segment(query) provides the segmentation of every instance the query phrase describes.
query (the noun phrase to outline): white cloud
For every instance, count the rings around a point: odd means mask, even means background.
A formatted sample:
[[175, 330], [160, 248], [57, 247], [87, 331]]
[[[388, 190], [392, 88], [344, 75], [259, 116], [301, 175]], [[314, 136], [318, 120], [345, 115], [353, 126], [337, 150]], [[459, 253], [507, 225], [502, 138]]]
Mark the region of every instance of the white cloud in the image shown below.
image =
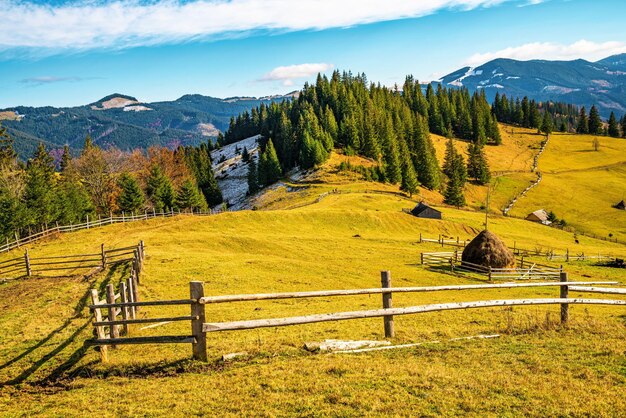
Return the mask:
[[260, 78], [259, 81], [281, 81], [284, 86], [294, 86], [294, 79], [308, 78], [314, 75], [328, 71], [334, 68], [334, 64], [322, 63], [305, 63], [303, 64], [285, 66], [280, 66], [275, 68]]
[[97, 48], [122, 48], [163, 43], [230, 36], [256, 30], [282, 31], [315, 30], [338, 28], [389, 20], [421, 17], [445, 9], [470, 10], [516, 0], [396, 0], [341, 0], [200, 0], [185, 2], [175, 0], [155, 1], [133, 0], [104, 1], [96, 0], [79, 0], [54, 6], [40, 4], [32, 0], [0, 0], [0, 14], [2, 22], [0, 33], [0, 51], [21, 48], [53, 51], [82, 50]]
[[547, 42], [542, 42], [530, 43], [519, 46], [506, 48], [495, 52], [477, 53], [469, 57], [464, 63], [465, 65], [476, 66], [497, 58], [510, 58], [520, 60], [542, 59], [557, 60], [570, 60], [582, 58], [591, 61], [595, 61], [609, 56], [626, 52], [626, 43], [617, 41], [599, 42], [580, 40], [569, 45]]

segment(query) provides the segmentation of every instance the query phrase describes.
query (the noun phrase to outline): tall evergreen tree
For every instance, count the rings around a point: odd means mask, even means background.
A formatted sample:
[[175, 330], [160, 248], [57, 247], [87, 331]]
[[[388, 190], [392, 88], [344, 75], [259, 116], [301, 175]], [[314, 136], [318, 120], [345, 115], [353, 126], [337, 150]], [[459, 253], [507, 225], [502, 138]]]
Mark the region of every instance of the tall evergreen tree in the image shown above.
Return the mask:
[[463, 158], [457, 151], [451, 138], [446, 145], [446, 154], [444, 160], [443, 170], [448, 178], [444, 192], [444, 199], [445, 203], [455, 206], [460, 207], [465, 205], [465, 198], [463, 192], [464, 185], [467, 178], [467, 171]]
[[72, 158], [71, 155], [70, 150], [68, 145], [66, 144], [63, 149], [63, 152], [60, 163], [60, 168], [61, 172], [65, 172], [68, 167], [70, 164]]
[[622, 137], [626, 138], [626, 113], [622, 118], [621, 123]]
[[403, 153], [402, 170], [402, 179], [400, 189], [401, 190], [409, 194], [409, 198], [418, 191], [419, 184], [413, 163], [408, 154], [408, 152]]
[[484, 185], [490, 182], [491, 176], [483, 145], [474, 143], [470, 143], [468, 148], [467, 175], [479, 184]]
[[5, 167], [13, 163], [17, 157], [17, 155], [13, 147], [13, 141], [12, 137], [8, 134], [7, 130], [0, 123], [0, 168]]
[[616, 138], [620, 137], [619, 126], [616, 118], [614, 112], [611, 112], [608, 123], [608, 135], [612, 137], [616, 137]]
[[580, 110], [579, 116], [577, 122], [577, 133], [582, 134], [588, 134], [589, 132], [589, 124], [584, 105]]
[[543, 115], [543, 118], [541, 123], [540, 130], [543, 133], [547, 136], [549, 136], [553, 131], [553, 123], [552, 118], [549, 112], [545, 111]]
[[[262, 154], [259, 163], [259, 183], [264, 186], [266, 186], [275, 183], [280, 177], [282, 173], [281, 167], [272, 140], [270, 139], [267, 144], [265, 150]], [[316, 148], [313, 152], [320, 152], [321, 144], [318, 143], [314, 145]]]
[[172, 182], [168, 176], [164, 172], [162, 168], [157, 164], [153, 164], [150, 168], [149, 174], [147, 180], [147, 195], [155, 211], [159, 212], [164, 211], [169, 211], [174, 208], [176, 195]]
[[601, 135], [603, 126], [599, 113], [594, 104], [591, 108], [589, 115], [589, 121], [588, 123], [589, 133], [593, 135]]
[[118, 181], [118, 185], [121, 191], [117, 199], [117, 203], [120, 211], [128, 213], [136, 212], [143, 208], [144, 202], [145, 200], [141, 189], [136, 179], [128, 173], [122, 173]]
[[259, 191], [259, 185], [258, 172], [257, 165], [254, 159], [255, 158], [251, 158], [248, 167], [247, 181], [248, 187], [248, 194], [253, 195]]
[[32, 159], [28, 160], [26, 171], [26, 182], [24, 196], [24, 200], [29, 212], [28, 221], [28, 225], [44, 225], [50, 223], [57, 218], [58, 210], [56, 196], [56, 184], [54, 162], [42, 143], [40, 143]]
[[206, 209], [206, 202], [203, 197], [198, 188], [191, 180], [185, 180], [181, 186], [177, 194], [176, 201], [176, 206], [183, 210], [202, 210]]

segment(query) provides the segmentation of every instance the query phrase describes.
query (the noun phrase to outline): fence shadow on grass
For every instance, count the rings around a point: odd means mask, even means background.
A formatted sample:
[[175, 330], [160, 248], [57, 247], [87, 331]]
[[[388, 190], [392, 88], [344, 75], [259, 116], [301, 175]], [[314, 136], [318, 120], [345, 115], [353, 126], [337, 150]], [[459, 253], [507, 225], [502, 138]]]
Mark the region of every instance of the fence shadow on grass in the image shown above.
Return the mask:
[[[13, 358], [0, 365], [0, 371], [18, 362], [37, 350], [71, 325], [77, 320], [84, 317], [86, 306], [88, 305], [91, 287], [98, 276], [93, 276], [91, 279], [86, 281], [87, 288], [75, 306], [71, 317], [65, 320], [62, 325], [56, 328], [35, 344]], [[91, 324], [91, 317], [87, 315], [87, 321], [81, 324], [68, 338], [61, 342], [49, 352], [36, 361], [29, 367], [17, 376], [5, 382], [0, 382], [0, 387], [7, 385], [17, 385], [24, 382], [38, 370], [52, 359], [59, 355], [62, 351], [76, 341], [77, 337]], [[70, 355], [66, 361], [52, 371], [43, 381], [55, 380], [61, 377], [66, 372], [72, 369], [84, 356], [87, 352], [87, 347], [82, 346]], [[100, 284], [99, 287], [101, 291], [116, 277], [127, 272], [128, 268], [127, 263], [113, 264]]]

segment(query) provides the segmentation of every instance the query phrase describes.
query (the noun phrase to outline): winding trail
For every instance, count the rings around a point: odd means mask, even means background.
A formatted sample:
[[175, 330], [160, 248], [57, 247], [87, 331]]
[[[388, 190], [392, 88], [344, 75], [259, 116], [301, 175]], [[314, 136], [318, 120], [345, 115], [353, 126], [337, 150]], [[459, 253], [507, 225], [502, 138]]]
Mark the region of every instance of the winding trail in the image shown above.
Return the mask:
[[530, 172], [536, 172], [537, 176], [537, 180], [532, 183], [525, 189], [517, 195], [510, 201], [508, 206], [504, 208], [502, 212], [506, 216], [510, 211], [518, 200], [523, 197], [531, 190], [535, 187], [538, 186], [542, 179], [542, 175], [540, 171], [537, 171], [538, 167], [538, 162], [539, 158], [544, 151], [549, 141], [549, 136], [546, 140], [542, 141], [540, 150], [534, 157], [533, 165]]

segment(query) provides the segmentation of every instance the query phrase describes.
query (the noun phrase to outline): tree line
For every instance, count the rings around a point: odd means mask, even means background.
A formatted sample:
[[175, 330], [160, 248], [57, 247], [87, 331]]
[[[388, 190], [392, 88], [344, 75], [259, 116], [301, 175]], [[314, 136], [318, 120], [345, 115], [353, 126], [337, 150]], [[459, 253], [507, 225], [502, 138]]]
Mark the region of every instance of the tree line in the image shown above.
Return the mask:
[[[341, 147], [348, 156], [357, 154], [372, 159], [377, 163], [370, 173], [375, 180], [396, 184], [412, 195], [420, 184], [429, 189], [438, 189], [450, 182], [449, 173], [439, 167], [430, 133], [466, 140], [470, 142], [466, 172], [462, 179], [470, 178], [482, 184], [489, 181], [489, 171], [484, 151], [485, 144], [500, 145], [501, 138], [496, 118], [483, 92], [470, 94], [468, 90], [429, 85], [423, 93], [421, 84], [411, 76], [407, 76], [401, 90], [368, 83], [366, 75], [335, 71], [330, 78], [319, 74], [314, 85], [305, 84], [296, 100], [260, 106], [231, 119], [230, 127], [218, 140], [219, 145], [229, 144], [260, 133], [261, 159], [248, 180], [254, 188], [267, 184], [267, 180], [253, 177], [265, 172], [263, 157], [270, 148], [267, 159], [284, 173], [297, 166], [304, 169], [312, 168], [327, 160], [333, 147]], [[455, 162], [466, 164], [463, 157]]]
[[187, 146], [172, 150], [161, 147], [152, 147], [145, 151], [124, 152], [114, 148], [103, 149], [99, 147], [87, 136], [81, 155], [73, 156], [67, 146], [57, 162], [42, 143], [25, 163], [18, 160], [13, 145], [13, 140], [0, 125], [0, 239], [14, 238], [16, 232], [21, 236], [57, 223], [61, 225], [84, 222], [88, 216], [92, 218], [124, 213], [131, 214], [145, 211], [200, 210], [222, 203], [222, 196], [212, 170], [209, 144], [202, 144], [198, 147]]
[[595, 105], [591, 107], [588, 114], [584, 106], [580, 108], [576, 105], [560, 102], [547, 101], [543, 102], [538, 102], [527, 97], [512, 99], [508, 99], [506, 95], [496, 94], [492, 107], [492, 111], [499, 122], [515, 125], [527, 128], [533, 128], [548, 134], [556, 130], [563, 132], [574, 132], [582, 134], [602, 135], [618, 138], [622, 137], [626, 138], [626, 113], [620, 120], [612, 111], [607, 122], [603, 122]]

